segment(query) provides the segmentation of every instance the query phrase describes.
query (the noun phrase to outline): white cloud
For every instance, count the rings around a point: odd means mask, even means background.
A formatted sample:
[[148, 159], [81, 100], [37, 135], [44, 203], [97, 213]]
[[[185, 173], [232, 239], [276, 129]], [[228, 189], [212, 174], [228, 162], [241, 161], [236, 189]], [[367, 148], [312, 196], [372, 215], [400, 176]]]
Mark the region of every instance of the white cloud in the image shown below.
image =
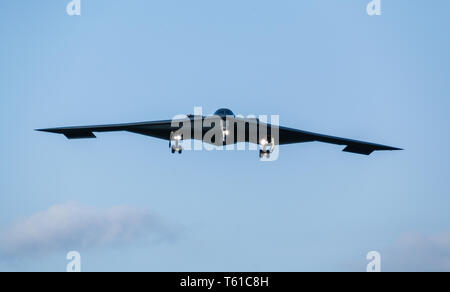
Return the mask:
[[136, 240], [143, 239], [154, 241], [158, 240], [173, 239], [175, 233], [172, 227], [164, 223], [156, 216], [144, 210], [125, 206], [114, 207], [106, 210], [100, 210], [95, 208], [74, 203], [51, 206], [48, 210], [47, 210], [23, 219], [17, 222], [10, 228], [0, 235], [0, 250], [4, 255], [13, 256], [24, 254], [41, 254], [54, 251], [74, 249], [83, 249], [107, 246], [117, 244], [131, 243]]
[[445, 232], [440, 234], [432, 235], [408, 234], [401, 236], [394, 246], [387, 251], [384, 256], [384, 270], [389, 271], [425, 271], [423, 272], [434, 271], [439, 272], [443, 271], [450, 272], [450, 232]]

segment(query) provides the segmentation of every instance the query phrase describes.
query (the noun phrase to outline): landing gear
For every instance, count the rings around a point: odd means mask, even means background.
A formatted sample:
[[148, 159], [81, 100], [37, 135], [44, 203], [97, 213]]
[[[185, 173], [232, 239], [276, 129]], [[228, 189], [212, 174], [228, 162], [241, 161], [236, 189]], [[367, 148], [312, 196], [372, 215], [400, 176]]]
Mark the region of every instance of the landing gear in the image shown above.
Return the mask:
[[183, 139], [182, 135], [176, 134], [175, 134], [172, 132], [170, 136], [169, 146], [171, 149], [171, 153], [173, 154], [176, 152], [180, 154], [182, 154], [182, 146], [180, 145], [180, 141]]
[[261, 150], [260, 151], [260, 158], [263, 159], [263, 158], [270, 159], [271, 152], [269, 151], [271, 150], [265, 150], [267, 151]]
[[173, 154], [177, 152], [177, 153], [182, 154], [182, 149], [177, 149], [174, 147], [172, 147], [171, 152]]
[[273, 153], [273, 152], [275, 148], [275, 139], [273, 138], [271, 138], [271, 142], [269, 143], [266, 139], [262, 139], [260, 143], [260, 144], [262, 148], [259, 153], [260, 159], [266, 158], [264, 159], [270, 159], [271, 153]]
[[230, 136], [229, 125], [229, 121], [227, 121], [221, 120], [222, 133], [223, 145], [226, 145], [226, 138], [229, 134]]

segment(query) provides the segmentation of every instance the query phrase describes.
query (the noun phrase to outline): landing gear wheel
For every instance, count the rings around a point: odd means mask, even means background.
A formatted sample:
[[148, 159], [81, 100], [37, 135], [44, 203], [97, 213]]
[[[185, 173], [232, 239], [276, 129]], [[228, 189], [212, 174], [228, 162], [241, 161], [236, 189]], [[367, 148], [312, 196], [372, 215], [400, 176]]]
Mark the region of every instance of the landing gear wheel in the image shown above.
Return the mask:
[[[260, 143], [261, 148], [263, 148], [260, 151], [260, 159], [267, 158], [265, 159], [270, 159], [270, 157], [275, 147], [275, 140], [274, 138], [271, 138], [267, 139], [262, 139]], [[270, 143], [267, 141], [270, 140]]]
[[271, 152], [269, 150], [265, 151], [264, 150], [260, 150], [260, 155], [259, 155], [261, 159], [264, 158], [269, 159], [271, 154]]
[[176, 152], [180, 154], [182, 153], [182, 146], [180, 143], [180, 142], [183, 138], [183, 136], [181, 135], [174, 135], [176, 134], [172, 132], [170, 135], [169, 146], [171, 149], [172, 154], [174, 154]]

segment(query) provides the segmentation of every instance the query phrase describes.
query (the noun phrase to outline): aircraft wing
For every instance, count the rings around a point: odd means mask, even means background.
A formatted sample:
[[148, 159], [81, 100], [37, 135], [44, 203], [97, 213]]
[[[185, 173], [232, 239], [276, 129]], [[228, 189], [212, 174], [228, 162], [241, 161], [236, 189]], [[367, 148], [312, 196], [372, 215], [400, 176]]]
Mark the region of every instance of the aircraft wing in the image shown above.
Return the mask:
[[144, 135], [162, 139], [166, 140], [170, 140], [170, 133], [174, 130], [172, 127], [172, 121], [168, 120], [169, 121], [161, 121], [137, 123], [124, 124], [106, 125], [93, 126], [71, 127], [58, 128], [44, 129], [36, 130], [39, 131], [53, 133], [62, 134], [70, 139], [96, 138], [94, 132], [112, 132], [125, 131]]
[[[171, 133], [178, 130], [180, 127], [173, 127], [173, 121], [167, 120], [165, 121], [159, 121], [138, 123], [107, 125], [93, 126], [71, 127], [44, 129], [37, 130], [39, 131], [53, 133], [62, 134], [69, 139], [96, 138], [94, 132], [111, 132], [124, 131], [153, 137], [166, 140], [170, 140]], [[292, 144], [296, 143], [311, 142], [315, 141], [346, 146], [343, 151], [348, 152], [366, 155], [370, 155], [373, 151], [390, 150], [403, 150], [398, 148], [377, 144], [349, 139], [319, 134], [290, 128], [284, 127], [279, 127], [279, 145]], [[247, 123], [245, 130], [245, 135], [242, 140], [236, 136], [234, 141], [241, 142], [258, 143], [260, 136], [257, 122], [239, 119], [235, 119], [235, 123]], [[266, 125], [271, 133], [277, 126]], [[203, 134], [210, 128], [203, 128]], [[180, 120], [181, 123], [187, 120]]]
[[319, 134], [285, 127], [279, 127], [279, 143], [280, 145], [315, 141], [333, 144], [346, 146], [343, 151], [353, 153], [368, 155], [375, 151], [380, 151], [387, 150], [392, 151], [397, 150], [401, 150], [403, 149], [378, 144], [366, 142], [343, 138]]

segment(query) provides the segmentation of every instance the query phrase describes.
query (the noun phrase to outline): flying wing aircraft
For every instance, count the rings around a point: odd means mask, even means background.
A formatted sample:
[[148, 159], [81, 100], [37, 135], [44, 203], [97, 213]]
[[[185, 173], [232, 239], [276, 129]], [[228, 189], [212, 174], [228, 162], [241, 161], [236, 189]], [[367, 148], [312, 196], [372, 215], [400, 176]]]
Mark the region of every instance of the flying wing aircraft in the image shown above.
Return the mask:
[[[289, 144], [309, 142], [321, 142], [345, 146], [342, 151], [370, 156], [374, 151], [397, 150], [403, 149], [383, 145], [314, 133], [265, 123], [256, 118], [244, 118], [236, 117], [230, 109], [218, 109], [212, 117], [188, 115], [183, 118], [170, 120], [136, 123], [92, 126], [70, 127], [42, 129], [36, 131], [62, 134], [69, 139], [96, 138], [95, 133], [124, 131], [153, 137], [169, 141], [169, 146], [172, 152], [182, 153], [181, 140], [197, 139], [216, 146], [234, 144], [241, 142], [253, 143], [261, 146], [260, 157], [269, 157], [275, 146]], [[215, 128], [220, 130], [214, 132]]]

